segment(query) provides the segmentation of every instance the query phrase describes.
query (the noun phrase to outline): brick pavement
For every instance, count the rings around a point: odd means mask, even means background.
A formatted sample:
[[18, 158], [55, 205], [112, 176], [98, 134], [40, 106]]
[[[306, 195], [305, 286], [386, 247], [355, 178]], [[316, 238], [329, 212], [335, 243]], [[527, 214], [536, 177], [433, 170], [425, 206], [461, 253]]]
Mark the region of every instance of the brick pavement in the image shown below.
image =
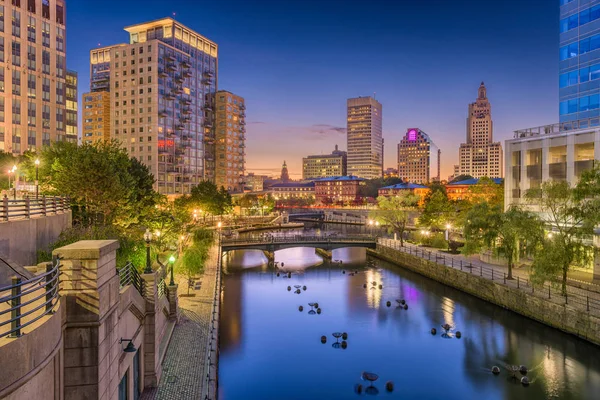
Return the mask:
[[187, 293], [187, 279], [183, 276], [177, 276], [176, 279], [179, 286], [179, 320], [174, 330], [163, 364], [163, 372], [157, 389], [143, 391], [142, 400], [201, 399], [202, 387], [207, 371], [205, 364], [209, 337], [209, 326], [215, 287], [217, 268], [218, 249], [215, 245], [210, 251], [204, 273], [198, 280], [203, 281], [199, 290], [189, 290], [195, 297], [181, 297]]

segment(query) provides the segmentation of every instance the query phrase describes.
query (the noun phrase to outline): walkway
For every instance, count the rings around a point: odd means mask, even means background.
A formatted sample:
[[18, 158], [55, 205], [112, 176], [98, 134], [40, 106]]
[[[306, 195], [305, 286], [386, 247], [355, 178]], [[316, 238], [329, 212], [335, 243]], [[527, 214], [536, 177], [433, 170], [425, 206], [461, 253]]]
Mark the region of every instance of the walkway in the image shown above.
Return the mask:
[[207, 371], [207, 348], [209, 341], [211, 316], [215, 291], [216, 276], [218, 268], [218, 249], [215, 245], [210, 252], [204, 273], [200, 279], [202, 283], [200, 289], [196, 290], [190, 289], [190, 294], [194, 294], [194, 297], [181, 297], [187, 293], [188, 283], [184, 276], [177, 276], [180, 314], [163, 363], [163, 369], [158, 388], [143, 393], [141, 400], [204, 399], [203, 385], [206, 381]]
[[517, 288], [535, 296], [541, 297], [559, 304], [568, 304], [583, 311], [600, 316], [600, 293], [568, 285], [566, 297], [561, 294], [560, 288], [545, 284], [541, 287], [533, 286], [529, 281], [529, 275], [527, 271], [519, 269], [513, 269], [514, 280], [506, 279], [507, 267], [472, 260], [460, 255], [452, 255], [433, 249], [424, 248], [405, 242], [404, 247], [400, 247], [400, 241], [391, 239], [379, 238], [378, 244], [420, 257], [439, 264], [473, 274], [513, 288]]

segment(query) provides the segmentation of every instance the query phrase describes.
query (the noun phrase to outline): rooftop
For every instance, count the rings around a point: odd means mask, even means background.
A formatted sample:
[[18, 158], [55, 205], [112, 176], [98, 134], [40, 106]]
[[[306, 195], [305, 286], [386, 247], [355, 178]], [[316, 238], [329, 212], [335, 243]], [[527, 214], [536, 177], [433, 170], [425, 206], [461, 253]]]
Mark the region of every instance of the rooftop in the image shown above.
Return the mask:
[[296, 188], [300, 187], [304, 188], [309, 187], [307, 188], [314, 187], [314, 182], [289, 182], [287, 183], [280, 183], [272, 185], [271, 188]]
[[381, 189], [403, 189], [407, 190], [418, 189], [428, 189], [428, 187], [423, 185], [412, 183], [399, 183], [401, 184], [397, 184], [380, 188]]
[[596, 117], [595, 118], [585, 119], [575, 121], [559, 123], [518, 130], [514, 131], [514, 139], [533, 137], [541, 135], [551, 135], [563, 133], [563, 134], [577, 130], [595, 128], [600, 128], [600, 118]]
[[[459, 185], [474, 185], [478, 183], [480, 179], [476, 178], [471, 178], [473, 179], [469, 179], [451, 183], [448, 184], [448, 186]], [[492, 178], [492, 181], [496, 184], [500, 185], [504, 182], [502, 178]]]
[[350, 175], [351, 176], [343, 176], [329, 177], [317, 179], [314, 181], [318, 182], [343, 181], [365, 181], [365, 179]]

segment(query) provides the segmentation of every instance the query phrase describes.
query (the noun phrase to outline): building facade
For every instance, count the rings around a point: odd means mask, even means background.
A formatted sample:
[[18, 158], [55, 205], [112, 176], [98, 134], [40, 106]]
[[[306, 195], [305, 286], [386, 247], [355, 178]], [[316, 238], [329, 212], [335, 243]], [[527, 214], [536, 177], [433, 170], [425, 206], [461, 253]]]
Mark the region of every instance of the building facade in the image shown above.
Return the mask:
[[110, 123], [110, 93], [107, 91], [99, 91], [97, 92], [91, 92], [83, 94], [82, 98], [83, 102], [83, 106], [82, 143], [87, 144], [110, 141], [111, 136]]
[[[215, 142], [215, 94], [217, 90], [218, 50], [217, 44], [170, 18], [165, 18], [124, 28], [129, 33], [129, 43], [91, 50], [91, 92], [108, 92], [110, 96], [110, 121], [101, 121], [110, 124], [110, 137], [119, 141], [129, 154], [147, 165], [156, 179], [155, 188], [160, 194], [177, 195], [189, 193], [191, 188], [206, 177], [206, 163], [214, 162], [214, 151], [205, 157], [205, 141]], [[99, 135], [96, 127], [95, 135]]]
[[264, 182], [267, 178], [267, 176], [263, 175], [257, 175], [253, 173], [248, 173], [245, 178], [245, 185], [250, 191], [254, 192], [258, 192], [263, 191], [264, 186]]
[[440, 180], [440, 170], [441, 152], [428, 135], [418, 128], [410, 128], [407, 132], [398, 145], [398, 177], [408, 182], [412, 182], [422, 184]]
[[512, 204], [525, 204], [524, 196], [527, 190], [533, 188], [538, 188], [542, 182], [552, 179], [566, 181], [575, 184], [583, 172], [593, 168], [595, 160], [600, 160], [600, 127], [570, 130], [565, 128], [572, 122], [551, 125], [516, 131], [514, 139], [505, 141], [505, 169], [506, 173], [505, 184], [505, 207], [507, 208]]
[[315, 198], [317, 202], [323, 204], [341, 202], [351, 202], [360, 198], [360, 187], [365, 185], [365, 179], [354, 176], [340, 176], [338, 177], [334, 177], [319, 179], [314, 182], [315, 186]]
[[422, 185], [411, 183], [403, 183], [384, 187], [378, 189], [378, 196], [388, 197], [399, 196], [409, 193], [413, 194], [419, 197], [419, 206], [422, 206], [424, 204], [425, 198], [431, 191], [429, 187]]
[[[446, 184], [445, 186], [448, 199], [452, 201], [459, 201], [475, 199], [477, 198], [470, 189], [472, 187], [478, 183], [480, 179], [476, 178], [471, 179], [463, 180]], [[503, 178], [492, 178], [492, 182], [497, 185], [503, 185]], [[481, 200], [486, 200], [488, 199], [481, 198]]]
[[345, 176], [347, 173], [347, 153], [339, 150], [337, 144], [334, 151], [328, 155], [313, 155], [303, 158], [303, 180], [312, 179], [316, 179], [337, 176]]
[[[0, 98], [0, 151], [16, 154], [21, 154], [26, 151], [39, 149], [56, 141], [68, 141], [77, 143], [77, 128], [72, 124], [74, 112], [76, 117], [77, 107], [71, 99], [67, 110], [67, 94], [72, 95], [72, 91], [67, 90], [66, 47], [66, 5], [64, 0], [23, 0], [0, 2], [0, 18], [5, 34], [0, 37], [0, 89], [5, 95]], [[68, 80], [72, 82], [73, 74]]]
[[268, 192], [273, 196], [275, 200], [304, 199], [307, 200], [315, 198], [315, 183], [313, 182], [302, 183], [296, 182], [290, 182], [286, 183], [280, 183], [274, 184], [269, 187]]
[[482, 177], [501, 178], [503, 175], [502, 147], [500, 142], [493, 142], [493, 123], [491, 115], [491, 105], [487, 97], [487, 91], [483, 81], [478, 90], [478, 95], [477, 100], [469, 105], [469, 114], [467, 118], [467, 128], [466, 143], [461, 143], [459, 151], [459, 168], [458, 175], [468, 175], [478, 178]]
[[347, 174], [367, 179], [381, 178], [383, 171], [383, 149], [382, 126], [382, 105], [372, 97], [360, 97], [347, 100]]
[[593, 125], [599, 125], [600, 109], [600, 52], [595, 50], [600, 49], [600, 2], [593, 0], [560, 0], [560, 19], [559, 82], [559, 111], [561, 123], [583, 120], [589, 121]]
[[282, 183], [287, 183], [290, 181], [289, 172], [288, 170], [286, 161], [284, 160], [282, 167], [280, 179]]
[[79, 143], [81, 139], [79, 135], [78, 124], [78, 76], [77, 72], [71, 70], [67, 70], [66, 81], [66, 91], [65, 95], [66, 103], [66, 133], [67, 137], [72, 138], [77, 137]]
[[[215, 95], [215, 115], [214, 142], [210, 134], [205, 134], [205, 154], [208, 179], [213, 179], [217, 187], [223, 187], [230, 192], [238, 193], [243, 191], [245, 166], [245, 122], [245, 102], [243, 98], [228, 91], [218, 91]], [[212, 156], [214, 152], [214, 161]]]

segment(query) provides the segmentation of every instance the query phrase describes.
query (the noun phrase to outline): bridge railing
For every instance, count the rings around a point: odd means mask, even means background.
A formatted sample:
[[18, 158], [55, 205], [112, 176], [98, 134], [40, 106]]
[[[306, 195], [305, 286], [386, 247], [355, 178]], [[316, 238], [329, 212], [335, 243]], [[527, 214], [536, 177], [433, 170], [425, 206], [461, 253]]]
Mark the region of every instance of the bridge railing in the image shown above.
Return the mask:
[[361, 243], [366, 242], [376, 243], [377, 238], [373, 236], [365, 234], [354, 234], [352, 235], [312, 235], [308, 236], [304, 235], [286, 235], [282, 236], [268, 235], [264, 235], [256, 237], [238, 238], [229, 239], [225, 238], [221, 242], [223, 246], [232, 245], [274, 243], [295, 243], [318, 242], [339, 242], [352, 243], [357, 242]]
[[1, 201], [0, 206], [0, 221], [6, 221], [32, 218], [61, 213], [70, 210], [70, 200], [65, 197], [51, 197], [41, 196], [37, 198], [26, 197], [22, 199], [18, 199], [14, 200], [4, 196]]

